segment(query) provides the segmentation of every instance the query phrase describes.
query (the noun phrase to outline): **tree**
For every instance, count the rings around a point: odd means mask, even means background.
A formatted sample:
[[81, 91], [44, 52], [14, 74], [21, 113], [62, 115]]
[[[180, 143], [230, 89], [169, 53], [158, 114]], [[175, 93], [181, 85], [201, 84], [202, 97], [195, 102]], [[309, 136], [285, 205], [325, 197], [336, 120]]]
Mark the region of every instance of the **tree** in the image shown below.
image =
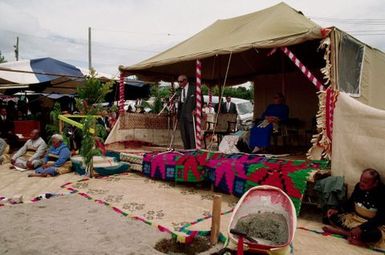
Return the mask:
[[0, 63], [3, 63], [7, 62], [7, 61], [3, 55], [2, 54], [0, 50]]
[[151, 96], [154, 97], [155, 97], [154, 103], [151, 105], [147, 105], [145, 106], [150, 107], [152, 112], [154, 113], [158, 113], [162, 110], [163, 106], [162, 99], [171, 97], [170, 96], [170, 88], [168, 87], [160, 87], [159, 84], [156, 84], [151, 87]]
[[101, 103], [103, 103], [107, 94], [111, 92], [112, 88], [113, 82], [102, 83], [96, 76], [95, 70], [91, 70], [91, 74], [86, 77], [85, 85], [77, 87], [77, 91], [76, 106], [83, 114], [88, 115], [95, 115], [101, 112], [102, 108]]
[[[248, 100], [254, 99], [253, 98], [254, 95], [253, 88], [248, 89], [244, 87], [236, 87], [238, 88], [230, 87], [225, 87], [224, 90], [223, 94], [226, 98], [226, 96], [230, 96], [236, 98], [240, 98]], [[219, 96], [219, 90], [218, 86], [216, 86], [212, 88], [212, 95], [215, 96]], [[208, 93], [208, 86], [204, 85], [202, 85], [202, 93], [203, 95], [207, 95]]]

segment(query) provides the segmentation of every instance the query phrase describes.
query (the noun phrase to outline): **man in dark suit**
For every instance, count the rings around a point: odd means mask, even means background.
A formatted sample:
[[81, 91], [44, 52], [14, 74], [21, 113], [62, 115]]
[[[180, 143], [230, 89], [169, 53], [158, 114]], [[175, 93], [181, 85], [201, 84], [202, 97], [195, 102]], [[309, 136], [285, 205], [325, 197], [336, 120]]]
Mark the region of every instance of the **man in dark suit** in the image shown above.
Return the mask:
[[7, 114], [7, 112], [5, 108], [1, 108], [0, 111], [0, 137], [5, 138], [7, 138], [10, 132], [11, 133], [13, 129], [13, 124], [10, 120]]
[[221, 113], [228, 113], [237, 114], [236, 105], [232, 102], [231, 101], [231, 97], [229, 96], [226, 97], [226, 102], [223, 103], [221, 107]]
[[178, 92], [179, 98], [178, 112], [179, 126], [185, 150], [186, 149], [195, 149], [195, 139], [193, 119], [193, 114], [195, 111], [196, 104], [195, 89], [196, 89], [195, 84], [189, 82], [186, 75], [180, 75], [178, 78], [178, 82], [180, 87]]

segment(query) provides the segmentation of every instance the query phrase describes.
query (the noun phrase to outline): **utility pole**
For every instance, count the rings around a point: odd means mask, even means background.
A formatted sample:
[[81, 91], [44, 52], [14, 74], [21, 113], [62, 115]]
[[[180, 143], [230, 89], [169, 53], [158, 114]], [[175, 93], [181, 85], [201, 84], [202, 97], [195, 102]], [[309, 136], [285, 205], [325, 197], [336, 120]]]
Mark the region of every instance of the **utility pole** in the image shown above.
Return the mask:
[[19, 37], [17, 37], [16, 44], [15, 46], [14, 44], [15, 52], [15, 56], [17, 62], [19, 59]]
[[90, 71], [92, 67], [91, 54], [91, 27], [88, 27], [88, 51], [89, 69]]

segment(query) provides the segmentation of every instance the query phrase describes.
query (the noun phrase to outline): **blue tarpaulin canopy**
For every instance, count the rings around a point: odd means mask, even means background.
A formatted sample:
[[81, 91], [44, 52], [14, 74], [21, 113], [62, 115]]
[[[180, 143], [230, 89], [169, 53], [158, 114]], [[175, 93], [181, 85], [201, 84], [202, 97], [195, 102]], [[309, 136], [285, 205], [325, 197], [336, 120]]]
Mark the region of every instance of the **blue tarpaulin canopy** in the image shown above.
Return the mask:
[[51, 58], [41, 58], [37, 59], [9, 62], [0, 64], [0, 84], [37, 84], [46, 82], [50, 82], [59, 79], [64, 78], [74, 80], [82, 80], [85, 74], [77, 67], [55, 59]]

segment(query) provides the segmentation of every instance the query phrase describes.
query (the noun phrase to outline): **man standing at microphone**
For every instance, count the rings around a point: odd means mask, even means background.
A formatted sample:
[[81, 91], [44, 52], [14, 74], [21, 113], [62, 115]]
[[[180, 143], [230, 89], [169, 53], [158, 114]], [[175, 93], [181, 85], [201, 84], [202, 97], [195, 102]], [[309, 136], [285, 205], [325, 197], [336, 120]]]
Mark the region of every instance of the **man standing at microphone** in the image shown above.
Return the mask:
[[186, 149], [195, 149], [195, 139], [193, 119], [193, 112], [195, 112], [196, 103], [195, 92], [196, 89], [195, 84], [189, 82], [186, 75], [181, 75], [178, 77], [179, 89], [179, 99], [178, 112], [179, 126], [185, 150]]

